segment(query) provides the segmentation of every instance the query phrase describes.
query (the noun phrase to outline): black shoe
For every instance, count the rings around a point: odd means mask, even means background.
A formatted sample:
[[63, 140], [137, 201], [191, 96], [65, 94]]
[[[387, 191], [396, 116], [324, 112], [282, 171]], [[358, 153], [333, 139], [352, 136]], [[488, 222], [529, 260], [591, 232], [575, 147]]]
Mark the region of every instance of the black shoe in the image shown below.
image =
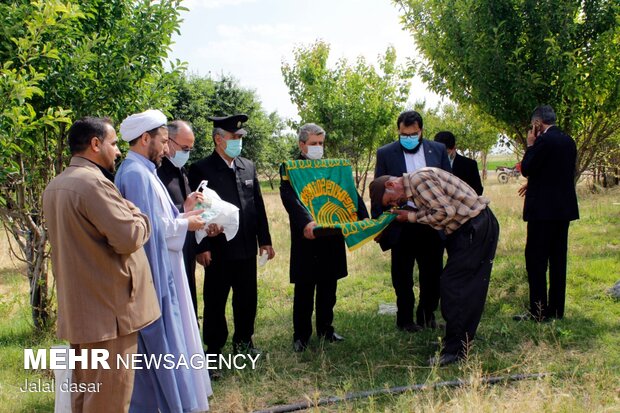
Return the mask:
[[211, 381], [216, 381], [222, 378], [222, 371], [216, 368], [214, 369], [209, 369], [208, 371], [209, 377]]
[[258, 355], [262, 353], [262, 351], [258, 348], [254, 346], [253, 342], [249, 341], [251, 342], [243, 343], [233, 343], [233, 353], [236, 354], [243, 354]]
[[[219, 380], [222, 376], [223, 372], [220, 369], [216, 368], [209, 368], [208, 371], [208, 375], [209, 373], [210, 380], [215, 381]], [[217, 359], [221, 354], [221, 349], [217, 349], [213, 350], [208, 348], [205, 352], [205, 356], [210, 358], [211, 359]]]
[[515, 321], [528, 321], [533, 319], [533, 316], [529, 313], [525, 313], [523, 314], [518, 314], [513, 316], [512, 319]]
[[302, 339], [298, 339], [293, 342], [293, 348], [295, 352], [304, 352], [307, 348], [307, 342], [300, 340]]
[[330, 342], [337, 342], [344, 341], [345, 339], [344, 337], [334, 332], [331, 336], [327, 337], [327, 340]]
[[411, 333], [415, 333], [420, 331], [423, 330], [423, 327], [419, 325], [412, 322], [411, 323], [407, 323], [403, 325], [397, 325], [397, 328], [402, 331]]
[[440, 367], [459, 362], [464, 358], [456, 354], [452, 354], [446, 353], [447, 354], [442, 354], [438, 356], [432, 357], [428, 360], [429, 366], [433, 366], [437, 365]]
[[430, 321], [425, 323], [424, 328], [439, 330], [444, 330], [445, 328], [445, 324], [441, 323], [437, 323], [437, 321], [436, 320], [432, 320]]
[[537, 317], [530, 313], [523, 313], [525, 314], [521, 314], [515, 315], [511, 318], [515, 321], [521, 322], [522, 321], [526, 321], [545, 322], [550, 322], [552, 318], [541, 316], [543, 317]]
[[343, 341], [345, 338], [335, 332], [331, 333], [333, 334], [327, 335], [323, 335], [319, 336], [321, 340], [324, 340], [330, 342], [330, 343]]

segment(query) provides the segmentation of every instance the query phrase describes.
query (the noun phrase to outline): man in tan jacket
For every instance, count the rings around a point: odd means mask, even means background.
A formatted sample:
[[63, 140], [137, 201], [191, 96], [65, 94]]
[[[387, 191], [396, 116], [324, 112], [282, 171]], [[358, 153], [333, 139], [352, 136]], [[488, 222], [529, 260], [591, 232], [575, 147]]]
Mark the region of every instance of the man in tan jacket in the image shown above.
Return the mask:
[[109, 353], [108, 363], [111, 369], [83, 369], [78, 361], [73, 372], [73, 383], [98, 384], [98, 392], [75, 392], [71, 394], [73, 412], [128, 412], [134, 381], [134, 372], [130, 369], [117, 368], [117, 354], [124, 359], [137, 351], [137, 332], [161, 316], [147, 259], [143, 247], [150, 235], [151, 230], [148, 218], [130, 202], [124, 199], [112, 182], [115, 160], [120, 154], [115, 129], [108, 119], [86, 117], [75, 122], [69, 130], [68, 139], [72, 157], [69, 167], [49, 183], [43, 195], [43, 209], [52, 249], [52, 265], [57, 287], [58, 305], [58, 336], [70, 342], [74, 350], [106, 349]]

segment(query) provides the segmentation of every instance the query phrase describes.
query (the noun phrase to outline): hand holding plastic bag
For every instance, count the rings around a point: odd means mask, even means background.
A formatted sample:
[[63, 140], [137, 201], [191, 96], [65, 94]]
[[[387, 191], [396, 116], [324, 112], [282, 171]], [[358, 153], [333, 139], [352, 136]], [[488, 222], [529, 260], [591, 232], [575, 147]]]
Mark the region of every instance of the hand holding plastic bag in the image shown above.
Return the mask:
[[207, 234], [206, 228], [210, 224], [217, 224], [223, 226], [223, 231], [228, 241], [236, 235], [239, 225], [239, 208], [229, 202], [223, 201], [215, 191], [207, 187], [207, 181], [203, 180], [200, 184], [197, 190], [203, 194], [204, 201], [196, 204], [195, 209], [205, 209], [201, 215], [207, 225], [201, 229], [196, 231], [196, 239], [199, 244]]

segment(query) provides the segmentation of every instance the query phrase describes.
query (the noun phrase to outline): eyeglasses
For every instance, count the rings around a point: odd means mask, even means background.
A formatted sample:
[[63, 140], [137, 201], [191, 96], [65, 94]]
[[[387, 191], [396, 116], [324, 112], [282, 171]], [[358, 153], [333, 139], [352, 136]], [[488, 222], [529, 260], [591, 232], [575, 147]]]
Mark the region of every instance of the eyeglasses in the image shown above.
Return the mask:
[[168, 139], [170, 140], [176, 144], [183, 152], [189, 152], [193, 151], [194, 148], [191, 148], [187, 146], [183, 145], [183, 146], [181, 145], [173, 139], [171, 138]]

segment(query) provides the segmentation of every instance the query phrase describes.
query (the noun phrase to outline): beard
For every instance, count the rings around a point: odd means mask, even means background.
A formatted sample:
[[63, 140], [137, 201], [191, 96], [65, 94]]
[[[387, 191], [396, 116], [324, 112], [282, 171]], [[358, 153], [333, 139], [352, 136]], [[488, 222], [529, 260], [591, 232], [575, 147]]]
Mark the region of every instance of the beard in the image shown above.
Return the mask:
[[156, 165], [156, 167], [157, 167], [161, 166], [161, 162], [163, 157], [163, 154], [155, 148], [155, 144], [154, 146], [152, 140], [151, 143], [148, 147], [148, 159]]
[[120, 162], [121, 157], [115, 157], [108, 167], [106, 168], [110, 173], [114, 174], [116, 170], [117, 164], [117, 162]]

